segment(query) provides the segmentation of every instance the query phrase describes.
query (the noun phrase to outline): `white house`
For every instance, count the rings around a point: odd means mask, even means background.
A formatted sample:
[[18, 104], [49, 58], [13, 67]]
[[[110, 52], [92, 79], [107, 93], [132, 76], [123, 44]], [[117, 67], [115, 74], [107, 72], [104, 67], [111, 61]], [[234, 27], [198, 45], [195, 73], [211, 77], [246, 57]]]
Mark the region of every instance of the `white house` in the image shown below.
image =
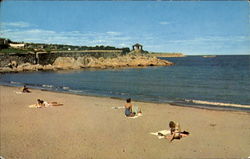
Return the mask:
[[23, 43], [16, 44], [12, 43], [9, 43], [10, 47], [15, 48], [24, 48], [25, 44]]

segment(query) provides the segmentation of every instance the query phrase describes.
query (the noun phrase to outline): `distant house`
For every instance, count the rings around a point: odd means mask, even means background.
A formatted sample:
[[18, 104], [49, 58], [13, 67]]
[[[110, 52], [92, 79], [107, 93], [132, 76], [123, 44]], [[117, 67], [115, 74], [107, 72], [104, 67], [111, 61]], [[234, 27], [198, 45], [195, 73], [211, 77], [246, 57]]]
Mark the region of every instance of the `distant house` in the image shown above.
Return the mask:
[[10, 47], [15, 48], [24, 48], [25, 46], [25, 44], [23, 43], [16, 44], [14, 43], [9, 43]]
[[9, 40], [8, 39], [0, 38], [0, 44], [3, 45], [8, 45], [9, 44]]
[[10, 40], [8, 39], [0, 38], [0, 49], [3, 49], [8, 48]]
[[44, 49], [45, 47], [45, 46], [41, 44], [42, 45], [37, 45], [37, 48], [40, 49]]
[[132, 50], [138, 51], [139, 50], [143, 50], [143, 46], [141, 44], [137, 43], [136, 44], [132, 46]]

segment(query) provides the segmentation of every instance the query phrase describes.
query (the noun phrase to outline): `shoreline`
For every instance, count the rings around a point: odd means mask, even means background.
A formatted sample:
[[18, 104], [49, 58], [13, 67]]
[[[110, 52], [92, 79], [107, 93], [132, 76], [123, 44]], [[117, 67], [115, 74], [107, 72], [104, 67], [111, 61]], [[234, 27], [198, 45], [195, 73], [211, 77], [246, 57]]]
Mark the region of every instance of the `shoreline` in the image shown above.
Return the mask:
[[[7, 72], [1, 71], [1, 66], [0, 69], [0, 75], [3, 74], [11, 74], [22, 73], [26, 73], [43, 72], [66, 72], [83, 71], [91, 71], [108, 70], [114, 70], [131, 69], [141, 69], [151, 67], [170, 67], [168, 66], [127, 66], [113, 67], [109, 66], [111, 67], [89, 67], [81, 68], [65, 69], [60, 68], [56, 69], [39, 70], [34, 70], [18, 71], [13, 71]], [[171, 65], [175, 65], [174, 63]]]
[[[0, 86], [0, 127], [1, 125], [0, 142], [1, 155], [5, 158], [28, 158], [32, 159], [53, 158], [57, 159], [64, 158], [87, 158], [100, 159], [104, 158], [117, 159], [117, 158], [124, 159], [143, 158], [147, 159], [156, 158], [248, 158], [250, 145], [246, 139], [250, 138], [250, 116], [248, 112], [222, 111], [173, 106], [169, 104], [164, 104], [133, 101], [133, 103], [140, 106], [142, 109], [143, 116], [135, 119], [129, 119], [124, 116], [124, 109], [112, 109], [112, 107], [123, 106], [125, 102], [124, 100], [102, 97], [86, 96], [31, 89], [32, 92], [28, 94], [16, 94], [18, 87], [4, 86]], [[149, 133], [169, 128], [168, 123], [172, 120], [180, 123], [182, 129], [191, 133], [188, 137], [170, 143], [165, 139], [159, 139]], [[54, 101], [65, 104], [61, 107], [39, 108], [29, 108], [28, 105], [35, 104], [37, 98], [48, 101]]]
[[[151, 101], [140, 99], [142, 100], [137, 99], [133, 99], [133, 101], [138, 102], [146, 103], [159, 104], [167, 104], [171, 106], [187, 108], [203, 109], [207, 110], [222, 111], [242, 112], [250, 113], [250, 109], [249, 108], [245, 108], [229, 106], [211, 105], [201, 105], [193, 103], [175, 103], [173, 102]], [[30, 87], [31, 89], [43, 91], [59, 93], [73, 95], [91, 97], [104, 98], [115, 99], [123, 101], [127, 100], [126, 99], [126, 98], [119, 97], [115, 97], [103, 95], [93, 94], [75, 93], [68, 91], [53, 90], [49, 90], [45, 88], [40, 88]], [[0, 83], [0, 87], [2, 86], [6, 87], [10, 87], [19, 88], [23, 86], [5, 85], [1, 85]], [[27, 85], [29, 85], [28, 83]]]
[[[181, 103], [158, 101], [152, 101], [140, 99], [133, 99], [133, 101], [140, 102], [150, 103], [157, 104], [168, 104], [174, 106], [189, 108], [205, 109], [209, 110], [222, 111], [228, 111], [245, 112], [250, 113], [250, 109], [249, 108], [229, 106], [211, 105], [207, 104], [201, 105], [203, 104], [189, 103]], [[50, 90], [43, 87], [41, 87], [31, 86], [30, 88], [32, 89], [44, 91], [60, 93], [76, 95], [82, 96], [93, 97], [108, 98], [112, 99], [125, 100], [125, 98], [105, 95], [100, 95], [92, 93], [93, 94], [81, 93], [76, 93], [65, 90], [65, 92], [62, 88], [62, 90]], [[1, 85], [0, 83], [0, 86], [18, 87], [22, 87], [23, 86], [5, 85]], [[28, 85], [29, 87], [29, 84], [25, 84]], [[237, 105], [239, 104], [234, 104]], [[244, 106], [246, 105], [241, 105]], [[246, 106], [248, 106], [247, 104]]]
[[20, 59], [16, 59], [17, 61], [10, 59], [9, 55], [6, 55], [0, 66], [0, 72], [4, 73], [9, 72], [24, 72], [28, 71], [29, 72], [36, 71], [59, 70], [74, 70], [90, 68], [98, 69], [113, 68], [117, 68], [130, 67], [135, 68], [135, 67], [158, 66], [170, 66], [174, 64], [170, 61], [159, 59], [156, 57], [152, 57], [148, 55], [140, 53], [129, 53], [125, 55], [116, 55], [116, 57], [108, 57], [102, 56], [98, 57], [92, 56], [86, 56], [88, 55], [82, 56], [78, 55], [75, 57], [72, 55], [68, 57], [60, 54], [55, 58], [51, 59], [47, 57], [42, 62], [35, 56], [34, 61], [40, 61], [35, 63], [30, 62], [28, 57], [27, 57], [20, 61]]

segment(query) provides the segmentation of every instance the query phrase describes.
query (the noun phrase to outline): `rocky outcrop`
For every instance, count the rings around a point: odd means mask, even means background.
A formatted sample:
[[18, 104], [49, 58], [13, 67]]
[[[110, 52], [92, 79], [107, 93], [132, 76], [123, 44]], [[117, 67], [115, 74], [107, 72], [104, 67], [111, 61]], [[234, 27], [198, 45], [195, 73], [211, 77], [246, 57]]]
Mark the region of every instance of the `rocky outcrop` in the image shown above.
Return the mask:
[[174, 63], [168, 61], [159, 59], [155, 57], [152, 57], [144, 55], [128, 55], [124, 56], [119, 56], [116, 58], [108, 58], [104, 59], [103, 57], [99, 58], [89, 57], [79, 57], [75, 59], [71, 57], [61, 57], [57, 58], [53, 64], [54, 67], [64, 69], [69, 69], [88, 68], [107, 68], [114, 67], [112, 68], [121, 67], [134, 67], [153, 66], [166, 66], [171, 65]]
[[18, 65], [18, 66], [13, 68], [7, 67], [1, 67], [0, 69], [0, 73], [11, 72], [18, 72], [33, 71], [46, 70], [46, 68], [45, 70], [46, 66], [38, 65], [40, 64], [35, 65], [28, 63], [23, 63], [25, 64]]
[[89, 56], [83, 57], [73, 58], [75, 57], [59, 57], [55, 60], [53, 64], [45, 65], [33, 65], [29, 63], [25, 63], [13, 68], [6, 67], [0, 68], [0, 72], [17, 72], [28, 71], [49, 70], [63, 70], [71, 69], [92, 68], [101, 68], [99, 69], [110, 68], [131, 67], [135, 67], [156, 66], [166, 66], [173, 65], [173, 63], [165, 60], [158, 59], [158, 58], [140, 54], [141, 55], [129, 54], [124, 56], [119, 56], [115, 58], [102, 58], [104, 57], [97, 58]]

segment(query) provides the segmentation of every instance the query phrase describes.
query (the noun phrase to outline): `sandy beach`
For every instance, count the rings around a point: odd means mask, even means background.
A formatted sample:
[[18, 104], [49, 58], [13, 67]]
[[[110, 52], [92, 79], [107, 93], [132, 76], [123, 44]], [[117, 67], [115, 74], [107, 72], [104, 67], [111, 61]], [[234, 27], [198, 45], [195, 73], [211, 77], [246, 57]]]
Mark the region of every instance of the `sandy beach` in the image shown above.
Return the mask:
[[[212, 110], [173, 106], [166, 104], [134, 102], [142, 108], [143, 116], [135, 119], [126, 118], [124, 114], [124, 109], [112, 109], [112, 107], [120, 107], [124, 105], [125, 101], [118, 99], [100, 97], [84, 96], [52, 92], [32, 89], [30, 94], [17, 94], [18, 88], [14, 87], [0, 86], [0, 139], [1, 143], [0, 148], [0, 155], [6, 159], [59, 159], [63, 158], [70, 159], [152, 159], [179, 158], [247, 158], [250, 154], [250, 113], [245, 112]], [[190, 132], [190, 135], [180, 140], [175, 140], [171, 143], [166, 139], [159, 139], [149, 133], [168, 128], [168, 124], [171, 120], [179, 122], [182, 129]], [[49, 101], [54, 101], [65, 104], [60, 107], [38, 108], [29, 108], [28, 106], [36, 103], [37, 98]]]

